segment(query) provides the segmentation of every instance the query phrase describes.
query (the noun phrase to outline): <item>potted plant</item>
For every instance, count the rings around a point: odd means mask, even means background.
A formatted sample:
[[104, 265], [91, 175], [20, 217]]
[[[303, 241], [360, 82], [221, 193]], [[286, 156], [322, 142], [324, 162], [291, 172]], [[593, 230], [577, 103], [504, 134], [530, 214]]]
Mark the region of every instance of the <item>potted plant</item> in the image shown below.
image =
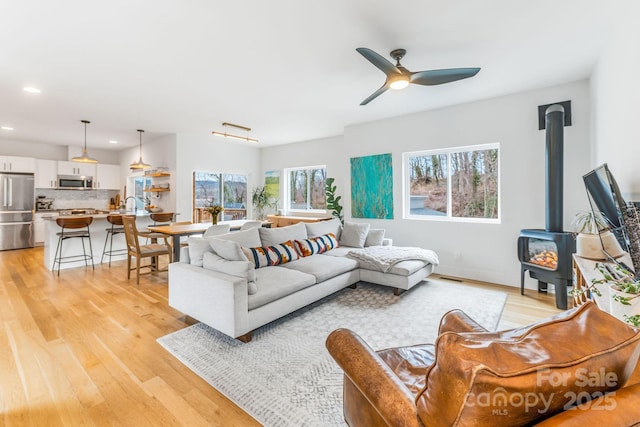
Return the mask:
[[607, 255], [603, 251], [603, 245], [606, 252], [613, 257], [618, 257], [624, 253], [619, 245], [615, 236], [609, 229], [608, 225], [605, 219], [601, 214], [590, 211], [581, 211], [576, 214], [572, 223], [573, 231], [577, 233], [576, 240], [576, 255], [589, 259], [599, 260], [608, 259]]
[[640, 281], [630, 272], [619, 265], [612, 267], [606, 266], [603, 264], [597, 264], [596, 269], [602, 274], [603, 279], [593, 280], [593, 286], [600, 284], [606, 284], [611, 298], [609, 310], [612, 315], [623, 320], [636, 327], [640, 326]]
[[256, 219], [261, 220], [265, 220], [265, 209], [270, 207], [274, 209], [277, 205], [277, 200], [273, 200], [269, 196], [265, 186], [259, 186], [254, 189], [252, 195], [252, 202], [254, 206], [257, 210], [257, 214]]
[[326, 205], [327, 209], [331, 210], [333, 216], [339, 219], [341, 223], [344, 223], [342, 212], [342, 207], [340, 204], [341, 196], [336, 196], [336, 186], [333, 184], [335, 180], [334, 178], [326, 178], [325, 183], [325, 187]]

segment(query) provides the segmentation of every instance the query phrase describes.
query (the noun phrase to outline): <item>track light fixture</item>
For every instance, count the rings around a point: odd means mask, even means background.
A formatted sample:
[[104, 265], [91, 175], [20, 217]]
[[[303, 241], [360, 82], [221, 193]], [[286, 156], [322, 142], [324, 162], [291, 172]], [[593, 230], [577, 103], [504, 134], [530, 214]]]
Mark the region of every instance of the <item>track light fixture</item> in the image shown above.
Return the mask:
[[[225, 132], [221, 132], [213, 131], [212, 133], [213, 135], [228, 138], [254, 143], [258, 143], [258, 139], [250, 138], [249, 139], [248, 134], [251, 130], [251, 128], [230, 123], [226, 122], [221, 123], [225, 128]], [[226, 127], [229, 126], [243, 130], [247, 132], [247, 135], [248, 136], [240, 136], [227, 133]]]

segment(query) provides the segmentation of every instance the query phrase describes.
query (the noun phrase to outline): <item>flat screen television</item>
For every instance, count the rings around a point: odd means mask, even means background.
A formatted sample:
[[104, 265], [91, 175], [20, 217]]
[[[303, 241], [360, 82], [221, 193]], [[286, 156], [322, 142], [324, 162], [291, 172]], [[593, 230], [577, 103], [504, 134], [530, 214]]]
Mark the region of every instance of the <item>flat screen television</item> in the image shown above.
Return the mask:
[[[623, 198], [617, 183], [610, 171], [606, 163], [585, 174], [583, 177], [591, 208], [594, 215], [600, 214], [606, 221], [624, 251], [631, 252], [630, 241], [623, 214], [623, 210], [627, 213], [627, 204]], [[638, 271], [638, 267], [634, 261], [634, 270]], [[629, 270], [628, 266], [624, 266]]]

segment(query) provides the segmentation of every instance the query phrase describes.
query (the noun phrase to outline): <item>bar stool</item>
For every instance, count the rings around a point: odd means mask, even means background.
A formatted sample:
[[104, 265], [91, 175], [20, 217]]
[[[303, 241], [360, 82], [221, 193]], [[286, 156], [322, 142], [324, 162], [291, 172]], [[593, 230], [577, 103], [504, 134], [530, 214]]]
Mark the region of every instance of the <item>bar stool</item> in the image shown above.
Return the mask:
[[[101, 258], [101, 264], [105, 255], [109, 257], [109, 268], [111, 265], [111, 260], [112, 256], [119, 255], [123, 255], [127, 253], [127, 249], [124, 248], [113, 250], [113, 236], [119, 234], [124, 234], [124, 229], [123, 224], [122, 215], [108, 215], [106, 219], [111, 224], [111, 228], [106, 228], [107, 235], [105, 241]], [[109, 249], [107, 252], [106, 247], [109, 241]]]
[[[57, 262], [58, 266], [58, 275], [59, 277], [61, 263], [85, 260], [85, 266], [88, 266], [87, 260], [91, 260], [92, 268], [95, 269], [93, 261], [93, 256], [90, 231], [89, 227], [93, 220], [93, 217], [87, 216], [81, 217], [57, 217], [56, 222], [62, 230], [55, 235], [59, 236], [53, 263], [52, 270], [53, 271]], [[63, 250], [63, 241], [74, 238], [80, 238], [82, 243], [83, 251], [83, 255], [71, 255], [64, 257], [62, 256]], [[87, 255], [84, 240], [85, 238], [89, 240], [89, 245], [90, 253]], [[70, 230], [77, 230], [75, 231], [68, 231]]]
[[[152, 226], [159, 226], [170, 225], [174, 218], [175, 214], [172, 212], [156, 212], [150, 214], [150, 218], [154, 221]], [[157, 243], [158, 238], [164, 238], [164, 235], [161, 233], [149, 232], [151, 231], [147, 230], [148, 234], [147, 243], [150, 238], [152, 243]]]

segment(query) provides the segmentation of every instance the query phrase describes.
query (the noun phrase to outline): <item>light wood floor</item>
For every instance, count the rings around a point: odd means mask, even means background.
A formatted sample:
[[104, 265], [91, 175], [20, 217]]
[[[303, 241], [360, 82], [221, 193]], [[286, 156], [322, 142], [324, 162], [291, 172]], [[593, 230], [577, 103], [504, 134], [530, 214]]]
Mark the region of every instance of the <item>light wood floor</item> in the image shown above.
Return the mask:
[[[115, 262], [110, 269], [105, 263], [94, 270], [82, 268], [63, 270], [58, 277], [43, 266], [43, 248], [0, 252], [0, 422], [0, 426], [37, 426], [122, 425], [251, 426], [259, 424], [169, 354], [156, 342], [157, 338], [195, 323], [167, 305], [167, 273], [142, 276], [139, 287], [126, 279], [126, 261]], [[557, 312], [553, 298], [530, 290], [526, 296], [520, 296], [519, 289], [465, 281], [465, 285], [497, 289], [508, 292], [509, 296], [500, 326], [508, 327], [527, 324]]]

